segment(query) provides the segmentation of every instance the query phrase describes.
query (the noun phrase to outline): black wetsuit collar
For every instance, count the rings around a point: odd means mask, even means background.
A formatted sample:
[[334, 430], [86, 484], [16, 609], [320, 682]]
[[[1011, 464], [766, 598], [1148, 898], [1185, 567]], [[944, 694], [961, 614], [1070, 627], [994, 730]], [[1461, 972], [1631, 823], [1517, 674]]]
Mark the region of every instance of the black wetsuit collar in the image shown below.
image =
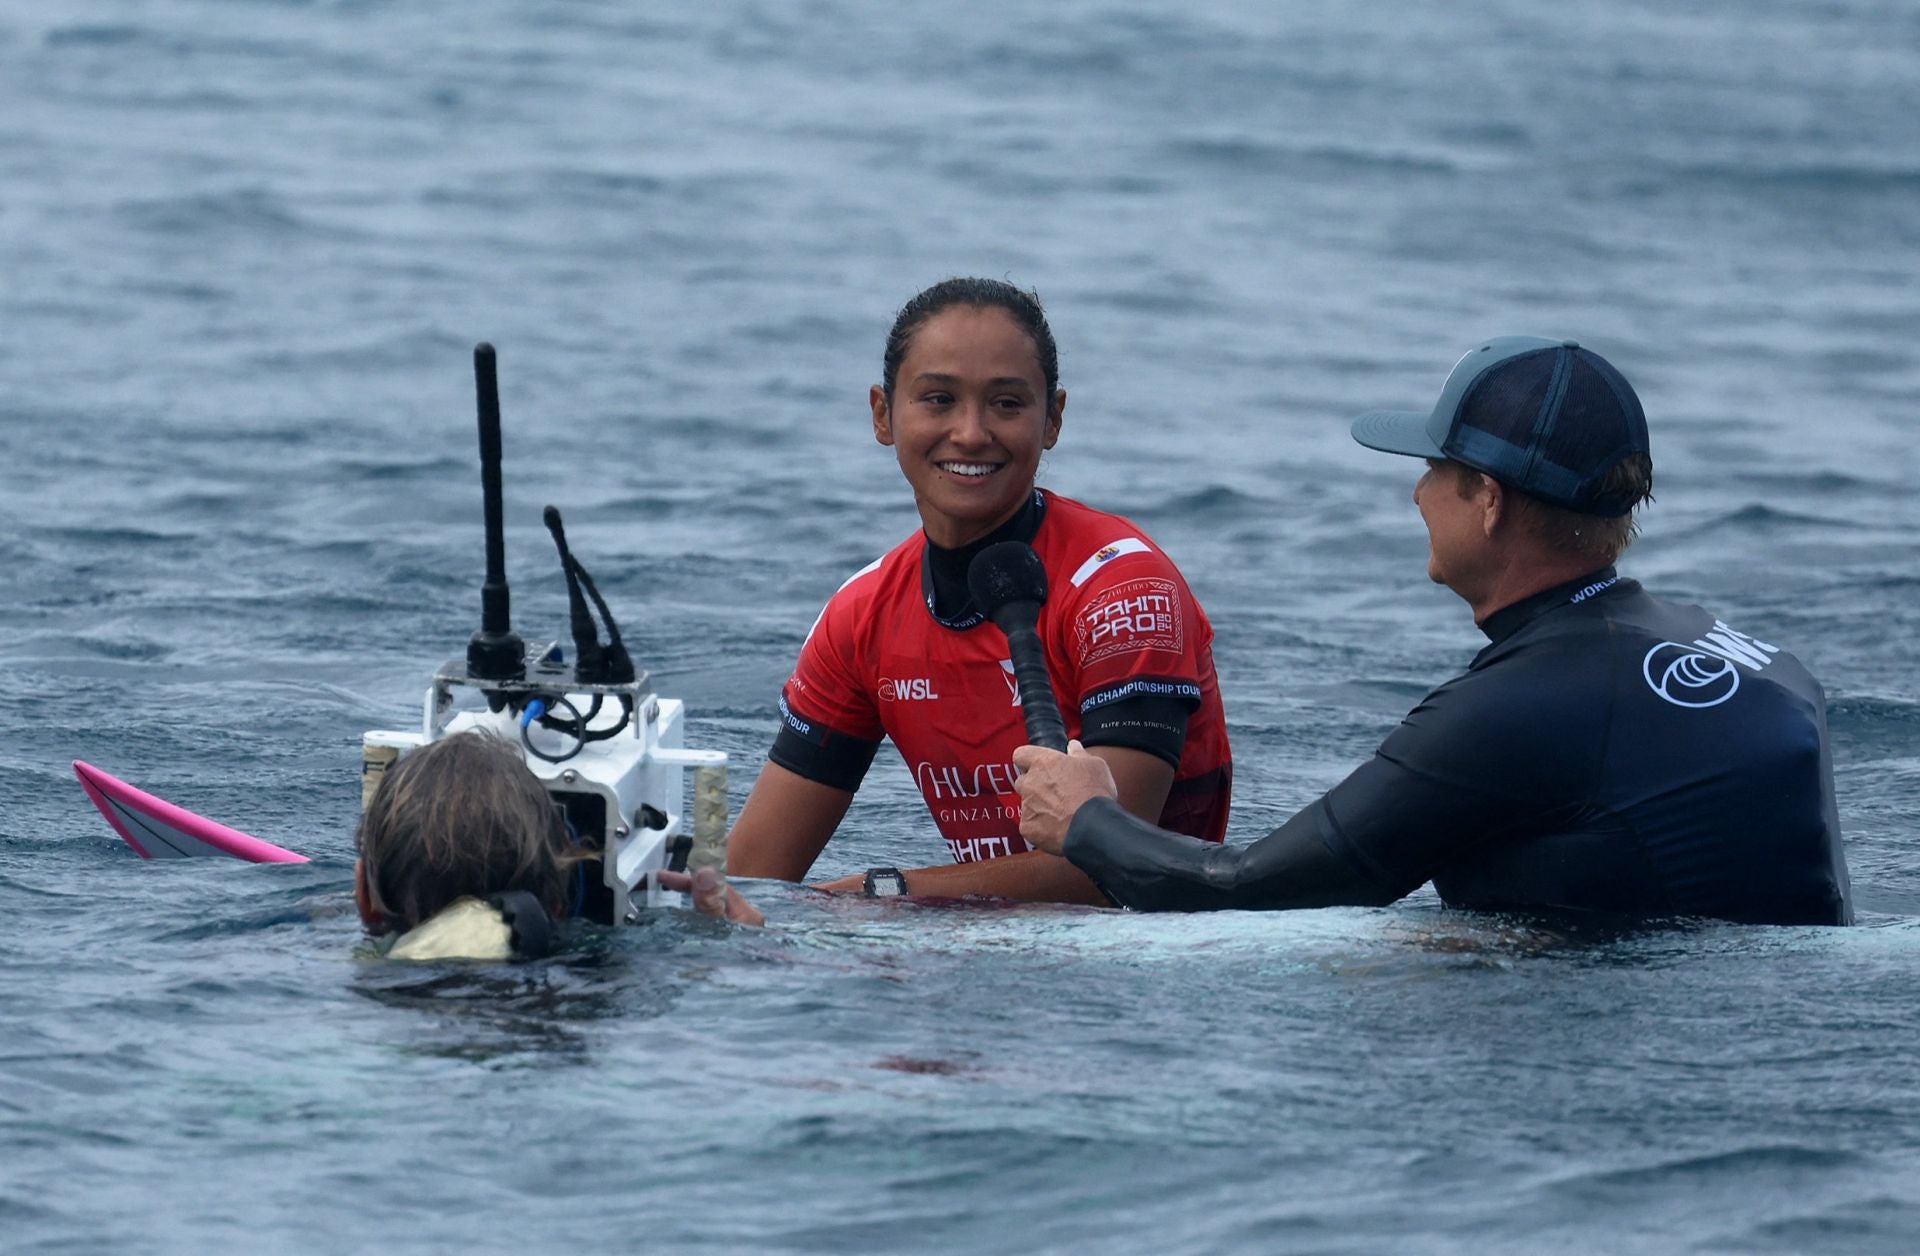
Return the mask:
[[929, 611], [937, 622], [950, 629], [967, 630], [984, 621], [985, 616], [973, 606], [967, 583], [967, 572], [974, 557], [990, 545], [1011, 539], [1031, 543], [1037, 534], [1045, 515], [1045, 495], [1036, 488], [1022, 509], [990, 534], [964, 546], [950, 549], [938, 546], [929, 539], [925, 543], [922, 566], [922, 593]]
[[1620, 577], [1613, 566], [1608, 566], [1570, 581], [1542, 591], [1497, 611], [1479, 625], [1491, 642], [1498, 644], [1532, 621], [1560, 606], [1580, 603], [1623, 588], [1637, 587], [1637, 583]]

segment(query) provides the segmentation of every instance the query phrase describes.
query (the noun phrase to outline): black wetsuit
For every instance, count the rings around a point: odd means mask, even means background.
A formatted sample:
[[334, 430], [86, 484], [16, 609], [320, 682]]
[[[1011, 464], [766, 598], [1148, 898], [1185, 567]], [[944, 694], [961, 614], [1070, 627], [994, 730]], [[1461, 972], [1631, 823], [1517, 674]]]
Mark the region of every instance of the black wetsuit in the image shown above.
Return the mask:
[[1851, 920], [1850, 892], [1836, 813], [1822, 688], [1792, 655], [1733, 630], [1700, 608], [1659, 601], [1609, 569], [1502, 609], [1482, 626], [1491, 640], [1465, 673], [1431, 692], [1386, 739], [1373, 759], [1266, 837], [1246, 846], [1217, 846], [1162, 832], [1102, 798], [1084, 806], [1070, 825], [1064, 853], [1121, 905], [1147, 911], [1389, 904], [1431, 880], [1447, 905], [1490, 910], [1575, 910], [1645, 916], [1704, 916], [1751, 923], [1842, 924]]

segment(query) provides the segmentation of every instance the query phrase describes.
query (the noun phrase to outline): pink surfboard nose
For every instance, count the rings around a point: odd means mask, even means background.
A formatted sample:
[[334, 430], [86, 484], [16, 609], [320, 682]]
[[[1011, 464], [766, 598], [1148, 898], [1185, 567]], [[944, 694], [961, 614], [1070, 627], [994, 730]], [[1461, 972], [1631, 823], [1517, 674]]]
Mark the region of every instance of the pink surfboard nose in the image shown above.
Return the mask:
[[139, 789], [81, 760], [72, 765], [84, 790], [115, 830], [137, 854], [146, 859], [222, 856], [258, 863], [305, 863], [309, 858], [203, 817]]

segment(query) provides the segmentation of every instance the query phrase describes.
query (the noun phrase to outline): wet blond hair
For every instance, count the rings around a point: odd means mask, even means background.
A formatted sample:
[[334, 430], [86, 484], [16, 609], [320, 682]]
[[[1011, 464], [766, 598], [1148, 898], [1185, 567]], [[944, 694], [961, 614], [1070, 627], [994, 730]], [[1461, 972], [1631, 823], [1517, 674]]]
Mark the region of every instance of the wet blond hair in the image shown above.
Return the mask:
[[412, 929], [463, 896], [483, 898], [509, 890], [529, 891], [556, 917], [567, 913], [570, 879], [580, 856], [572, 848], [561, 811], [512, 745], [490, 735], [470, 731], [449, 736], [409, 753], [388, 770], [362, 816], [356, 840], [372, 907], [396, 929]]

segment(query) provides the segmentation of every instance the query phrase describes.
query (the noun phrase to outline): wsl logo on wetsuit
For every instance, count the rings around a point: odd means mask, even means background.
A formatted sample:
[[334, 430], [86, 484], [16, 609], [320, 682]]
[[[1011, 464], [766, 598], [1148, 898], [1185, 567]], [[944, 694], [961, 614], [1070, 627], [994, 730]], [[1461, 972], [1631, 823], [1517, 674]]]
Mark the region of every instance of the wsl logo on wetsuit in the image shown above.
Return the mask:
[[1716, 619], [1714, 629], [1693, 643], [1661, 642], [1650, 649], [1643, 661], [1643, 675], [1655, 694], [1673, 705], [1693, 709], [1712, 708], [1731, 699], [1741, 686], [1741, 666], [1757, 674], [1779, 653], [1779, 647], [1753, 639]]

